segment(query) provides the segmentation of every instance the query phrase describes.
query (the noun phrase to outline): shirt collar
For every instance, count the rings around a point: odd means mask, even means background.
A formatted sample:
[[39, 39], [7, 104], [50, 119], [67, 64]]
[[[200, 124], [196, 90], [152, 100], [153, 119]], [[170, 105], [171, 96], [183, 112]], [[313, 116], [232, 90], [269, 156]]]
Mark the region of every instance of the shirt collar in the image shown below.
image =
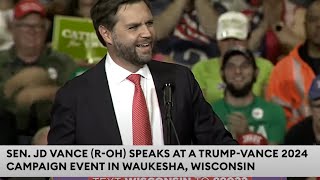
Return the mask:
[[[111, 82], [116, 83], [120, 83], [126, 79], [127, 77], [133, 73], [125, 69], [114, 62], [109, 54], [107, 54], [106, 58], [105, 69], [106, 67], [106, 72], [108, 72], [108, 74], [112, 74], [114, 76], [108, 80]], [[134, 74], [139, 74], [143, 77], [147, 79], [151, 79], [151, 73], [147, 65], [145, 65], [141, 68], [135, 73]]]

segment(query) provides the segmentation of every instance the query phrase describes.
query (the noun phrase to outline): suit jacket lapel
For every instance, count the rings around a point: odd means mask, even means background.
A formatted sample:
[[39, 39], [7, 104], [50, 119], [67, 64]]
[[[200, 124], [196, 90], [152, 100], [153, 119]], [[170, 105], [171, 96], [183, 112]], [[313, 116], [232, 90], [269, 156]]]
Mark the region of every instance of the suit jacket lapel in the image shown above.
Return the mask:
[[110, 144], [121, 145], [122, 143], [121, 137], [118, 125], [116, 118], [114, 109], [111, 96], [106, 74], [105, 71], [105, 56], [96, 66], [93, 72], [93, 78], [92, 76], [90, 80], [93, 93], [89, 95], [90, 99], [89, 100], [92, 104], [94, 108], [95, 112], [95, 113], [98, 118], [99, 124], [101, 121], [101, 125], [106, 128], [107, 133], [106, 131], [105, 133], [107, 137], [106, 138], [107, 144]]
[[148, 63], [148, 66], [152, 75], [154, 82], [156, 90], [158, 100], [161, 113], [163, 129], [164, 140], [164, 144], [166, 144], [166, 146], [169, 142], [170, 135], [168, 135], [168, 127], [167, 123], [165, 119], [165, 112], [164, 99], [163, 88], [166, 82], [167, 83], [168, 83], [167, 79], [169, 79], [169, 76], [167, 76], [164, 70], [158, 65], [160, 64], [156, 64], [152, 61]]

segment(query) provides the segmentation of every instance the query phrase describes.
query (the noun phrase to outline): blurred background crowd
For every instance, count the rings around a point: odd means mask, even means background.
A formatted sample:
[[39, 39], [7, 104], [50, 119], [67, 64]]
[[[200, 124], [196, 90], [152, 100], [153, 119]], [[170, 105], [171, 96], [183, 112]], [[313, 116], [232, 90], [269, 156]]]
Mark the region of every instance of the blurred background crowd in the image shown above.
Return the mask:
[[[190, 68], [198, 82], [206, 99], [225, 124], [225, 126], [241, 144], [305, 144], [312, 145], [320, 143], [320, 77], [316, 75], [320, 74], [320, 0], [150, 0], [154, 17], [153, 25], [156, 31], [157, 41], [154, 50], [154, 60], [180, 64]], [[0, 0], [0, 144], [47, 144], [46, 137], [49, 130], [51, 105], [58, 88], [71, 78], [78, 67], [84, 66], [68, 55], [53, 49], [51, 45], [54, 26], [53, 22], [56, 15], [90, 18], [90, 10], [96, 0]], [[89, 68], [95, 64], [85, 64]]]

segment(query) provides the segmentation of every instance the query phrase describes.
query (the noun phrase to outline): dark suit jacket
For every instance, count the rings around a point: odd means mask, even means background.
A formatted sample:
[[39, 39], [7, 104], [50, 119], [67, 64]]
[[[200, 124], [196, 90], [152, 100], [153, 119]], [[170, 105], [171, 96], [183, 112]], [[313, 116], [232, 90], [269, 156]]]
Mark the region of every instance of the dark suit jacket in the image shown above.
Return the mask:
[[16, 145], [17, 143], [17, 139], [18, 139], [17, 135], [16, 120], [14, 114], [11, 113], [2, 109], [0, 109], [0, 145]]
[[[48, 140], [49, 144], [85, 144], [98, 145], [102, 144], [109, 145], [121, 145], [122, 142], [116, 118], [106, 75], [105, 70], [105, 60], [101, 60], [97, 65], [80, 76], [68, 82], [57, 92], [51, 115], [51, 129], [49, 133]], [[148, 63], [155, 85], [162, 117], [164, 137], [165, 144], [177, 144], [177, 141], [171, 129], [171, 135], [167, 135], [169, 129], [165, 119], [165, 110], [163, 98], [163, 88], [164, 84], [169, 82], [174, 84], [172, 116], [173, 121], [180, 143], [184, 145], [192, 144], [237, 144], [229, 132], [225, 130], [224, 126], [220, 120], [212, 110], [211, 106], [205, 101], [199, 86], [190, 70], [180, 65], [152, 61]]]

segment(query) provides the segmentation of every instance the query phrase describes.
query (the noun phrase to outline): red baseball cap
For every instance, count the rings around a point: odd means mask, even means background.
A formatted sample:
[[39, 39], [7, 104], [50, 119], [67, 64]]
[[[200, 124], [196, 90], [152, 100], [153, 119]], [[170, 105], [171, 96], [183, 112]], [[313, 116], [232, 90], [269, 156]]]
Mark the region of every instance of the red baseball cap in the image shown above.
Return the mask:
[[37, 0], [20, 0], [16, 5], [14, 9], [14, 18], [19, 19], [31, 13], [38, 13], [43, 17], [47, 16], [46, 15], [46, 10], [44, 6]]

